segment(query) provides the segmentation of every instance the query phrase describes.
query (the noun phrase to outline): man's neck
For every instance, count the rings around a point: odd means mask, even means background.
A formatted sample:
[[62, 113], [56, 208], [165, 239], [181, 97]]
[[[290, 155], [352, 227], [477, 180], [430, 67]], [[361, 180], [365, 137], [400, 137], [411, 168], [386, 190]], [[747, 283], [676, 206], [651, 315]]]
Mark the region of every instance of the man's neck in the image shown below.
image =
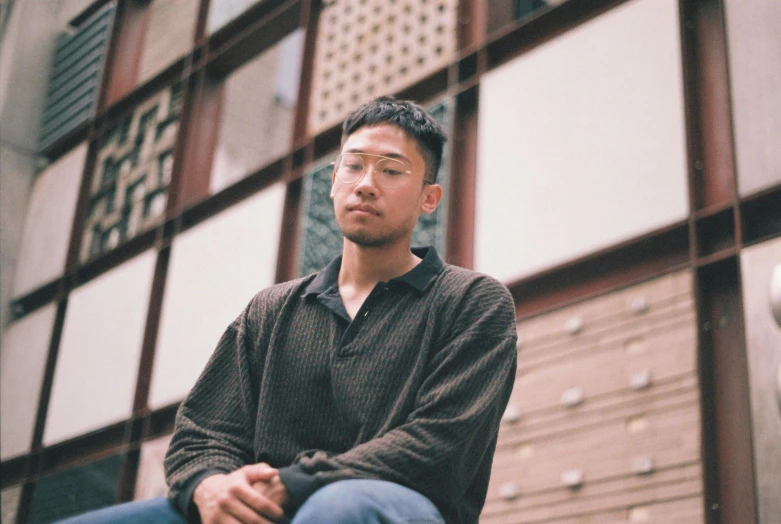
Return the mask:
[[378, 282], [385, 281], [405, 274], [420, 263], [421, 259], [412, 253], [407, 242], [401, 242], [396, 244], [374, 248], [363, 247], [345, 239], [341, 267], [338, 279], [340, 289], [350, 288], [357, 293], [368, 293]]

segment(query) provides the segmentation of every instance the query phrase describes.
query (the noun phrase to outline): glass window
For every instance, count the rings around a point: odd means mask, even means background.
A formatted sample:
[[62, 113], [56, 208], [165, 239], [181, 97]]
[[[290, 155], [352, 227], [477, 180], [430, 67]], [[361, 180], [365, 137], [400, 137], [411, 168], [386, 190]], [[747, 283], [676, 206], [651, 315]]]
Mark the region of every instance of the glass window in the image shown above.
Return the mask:
[[129, 418], [132, 409], [156, 255], [156, 251], [150, 250], [75, 289], [69, 296], [44, 433], [44, 445], [49, 445], [66, 440]]
[[293, 33], [274, 46], [232, 73], [226, 79], [218, 141], [214, 156], [210, 181], [210, 191], [215, 193], [287, 153], [291, 149], [294, 117], [297, 102], [304, 33], [300, 30]]
[[83, 261], [92, 258], [112, 249], [121, 242], [152, 226], [158, 224], [163, 217], [167, 202], [167, 195], [173, 167], [173, 150], [178, 132], [182, 98], [181, 85], [176, 84], [144, 101], [130, 114], [123, 117], [99, 138], [100, 143], [92, 179], [88, 215], [85, 225], [81, 257]]
[[107, 458], [45, 477], [37, 482], [33, 494], [28, 523], [41, 523], [50, 522], [91, 510], [113, 505], [116, 501], [121, 462], [121, 455], [115, 455]]
[[149, 405], [152, 410], [182, 400], [195, 382], [226, 328], [241, 312], [257, 292], [274, 283], [285, 193], [284, 185], [276, 184], [246, 199], [176, 237], [173, 242], [162, 310], [150, 390]]
[[480, 85], [475, 241], [475, 268], [506, 282], [520, 278], [685, 219], [689, 212], [680, 33], [676, 0], [638, 0], [623, 4], [485, 74]]

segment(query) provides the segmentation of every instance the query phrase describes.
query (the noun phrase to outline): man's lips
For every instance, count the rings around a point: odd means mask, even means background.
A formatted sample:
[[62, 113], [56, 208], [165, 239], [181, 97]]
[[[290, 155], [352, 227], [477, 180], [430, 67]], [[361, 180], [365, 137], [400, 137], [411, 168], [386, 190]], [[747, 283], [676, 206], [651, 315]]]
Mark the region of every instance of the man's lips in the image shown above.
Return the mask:
[[380, 214], [379, 210], [372, 206], [364, 204], [356, 204], [358, 205], [347, 206], [348, 211], [353, 212], [359, 212], [371, 214], [377, 216], [381, 215]]

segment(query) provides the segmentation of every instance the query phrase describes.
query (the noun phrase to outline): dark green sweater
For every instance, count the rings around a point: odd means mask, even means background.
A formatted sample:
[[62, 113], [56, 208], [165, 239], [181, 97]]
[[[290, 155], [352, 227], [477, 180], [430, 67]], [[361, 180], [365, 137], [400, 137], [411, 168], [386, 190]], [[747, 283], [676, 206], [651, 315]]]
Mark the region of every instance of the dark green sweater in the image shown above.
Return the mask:
[[351, 322], [338, 293], [339, 257], [318, 274], [267, 288], [256, 295], [241, 315], [227, 328], [209, 362], [177, 414], [175, 432], [164, 463], [171, 496], [180, 509], [193, 515], [192, 493], [196, 485], [208, 474], [233, 471], [247, 464], [266, 462], [278, 468], [296, 508], [318, 488], [334, 481], [352, 478], [384, 479], [407, 486], [432, 499], [448, 523], [476, 523], [485, 500], [500, 419], [510, 395], [516, 371], [515, 321], [513, 301], [507, 289], [490, 277], [443, 263], [432, 247], [414, 252], [424, 260], [406, 275], [377, 284]]

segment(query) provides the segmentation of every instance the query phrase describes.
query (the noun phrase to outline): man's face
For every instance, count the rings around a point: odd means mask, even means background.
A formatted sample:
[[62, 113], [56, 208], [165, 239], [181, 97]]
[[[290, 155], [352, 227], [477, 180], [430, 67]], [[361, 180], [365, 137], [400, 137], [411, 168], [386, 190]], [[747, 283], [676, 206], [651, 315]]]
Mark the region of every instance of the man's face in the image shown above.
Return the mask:
[[[415, 141], [400, 128], [391, 124], [380, 124], [360, 128], [349, 136], [342, 146], [342, 153], [366, 153], [366, 170], [357, 182], [345, 183], [332, 174], [332, 197], [337, 221], [343, 234], [347, 240], [364, 247], [381, 247], [401, 242], [408, 243], [420, 212], [432, 213], [441, 199], [441, 187], [435, 184], [424, 184], [425, 162], [419, 151]], [[397, 187], [383, 187], [373, 169], [379, 159], [373, 155], [396, 158], [407, 165], [410, 171], [405, 183]]]

